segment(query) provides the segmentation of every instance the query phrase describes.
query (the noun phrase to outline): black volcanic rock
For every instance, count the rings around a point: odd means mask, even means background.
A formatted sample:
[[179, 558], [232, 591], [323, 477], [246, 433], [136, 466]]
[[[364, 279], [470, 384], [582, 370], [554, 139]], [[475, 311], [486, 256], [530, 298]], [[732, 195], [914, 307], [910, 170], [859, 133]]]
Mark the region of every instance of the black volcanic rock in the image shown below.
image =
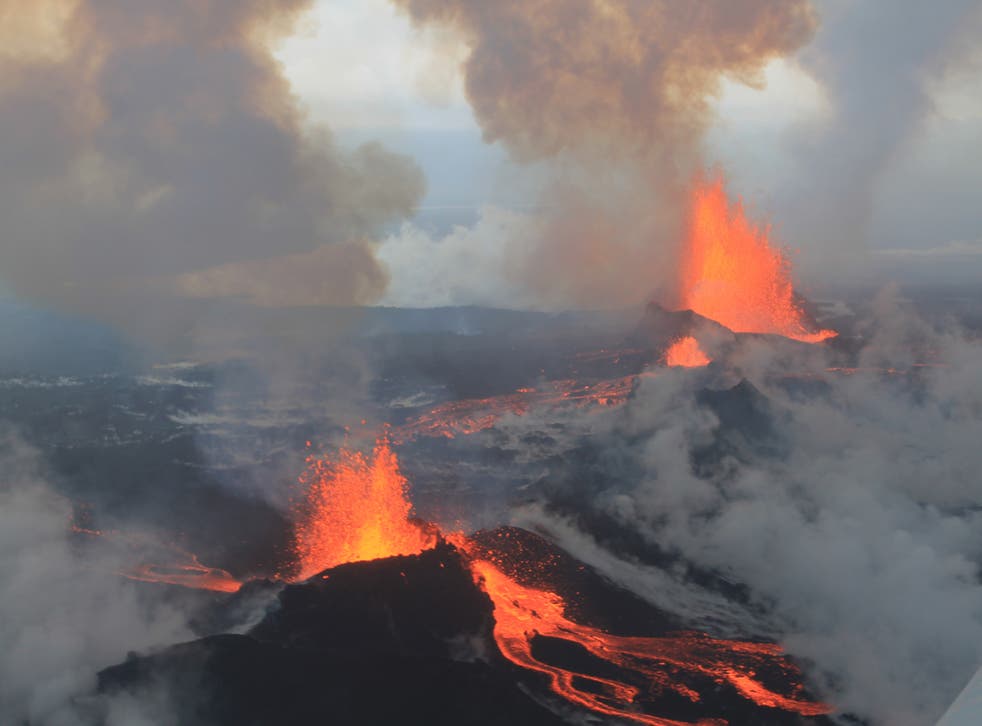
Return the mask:
[[455, 639], [477, 639], [489, 644], [493, 626], [492, 603], [486, 594], [474, 585], [472, 574], [452, 545], [442, 544], [417, 556], [396, 557], [364, 563], [342, 565], [314, 577], [303, 583], [286, 587], [280, 595], [280, 606], [250, 632], [253, 638], [289, 646], [323, 649], [355, 649], [362, 653], [411, 654], [448, 658], [453, 655]]
[[668, 348], [673, 342], [683, 337], [700, 334], [710, 334], [716, 337], [730, 337], [734, 334], [727, 328], [690, 310], [670, 311], [653, 302], [646, 306], [644, 314], [626, 343], [631, 346], [661, 352]]
[[742, 461], [755, 457], [782, 458], [787, 454], [790, 445], [784, 436], [782, 426], [787, 417], [786, 413], [776, 408], [763, 393], [747, 380], [743, 379], [733, 387], [721, 390], [703, 389], [697, 393], [696, 400], [702, 406], [712, 411], [720, 423], [710, 443], [692, 451], [693, 470], [698, 474], [709, 474], [714, 466], [728, 456], [732, 456]]
[[[132, 658], [99, 674], [99, 687], [102, 694], [140, 694], [150, 689], [162, 689], [180, 724], [190, 726], [284, 726], [323, 723], [342, 725], [408, 724], [435, 725], [558, 724], [562, 722], [523, 692], [504, 668], [495, 667], [492, 606], [453, 546], [443, 544], [420, 555], [344, 565], [282, 590], [279, 607], [245, 635], [218, 635], [169, 648], [152, 655]], [[478, 656], [490, 656], [491, 663], [476, 660]]]
[[698, 392], [696, 396], [698, 403], [712, 410], [719, 420], [721, 426], [728, 429], [739, 429], [747, 432], [748, 437], [756, 439], [767, 438], [774, 435], [774, 425], [771, 407], [768, 398], [748, 380], [744, 379], [729, 389], [704, 389]]
[[422, 726], [470, 724], [493, 726], [505, 723], [543, 725], [562, 723], [487, 664], [410, 656], [384, 658], [359, 652], [292, 648], [239, 635], [221, 635], [177, 646], [155, 656], [134, 659], [100, 673], [100, 688], [105, 692], [127, 691], [138, 695], [144, 689], [162, 684], [181, 726], [305, 726], [309, 724], [362, 725], [418, 724]]

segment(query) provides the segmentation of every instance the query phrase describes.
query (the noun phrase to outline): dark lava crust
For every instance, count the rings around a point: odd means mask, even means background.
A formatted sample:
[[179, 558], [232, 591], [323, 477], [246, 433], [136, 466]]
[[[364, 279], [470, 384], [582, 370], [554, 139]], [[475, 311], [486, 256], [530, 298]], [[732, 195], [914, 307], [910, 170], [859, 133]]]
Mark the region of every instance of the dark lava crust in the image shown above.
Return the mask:
[[507, 670], [476, 659], [494, 653], [492, 603], [474, 582], [458, 551], [448, 544], [419, 555], [340, 566], [300, 584], [286, 586], [279, 597], [279, 607], [245, 635], [219, 635], [168, 648], [151, 656], [135, 657], [99, 673], [99, 691], [110, 695], [128, 692], [137, 695], [149, 689], [163, 688], [167, 701], [177, 709], [176, 722], [186, 726], [393, 725], [548, 725], [563, 723], [518, 687]]

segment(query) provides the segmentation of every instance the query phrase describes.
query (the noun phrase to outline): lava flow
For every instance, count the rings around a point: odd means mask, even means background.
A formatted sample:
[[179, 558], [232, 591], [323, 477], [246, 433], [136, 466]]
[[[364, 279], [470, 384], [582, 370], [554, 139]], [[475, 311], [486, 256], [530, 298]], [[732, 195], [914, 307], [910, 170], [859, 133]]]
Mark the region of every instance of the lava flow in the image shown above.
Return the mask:
[[665, 364], [670, 367], [702, 367], [707, 365], [712, 361], [701, 348], [698, 342], [695, 338], [688, 336], [675, 341], [665, 353]]
[[[829, 706], [800, 698], [801, 687], [796, 685], [791, 695], [782, 695], [765, 686], [756, 673], [764, 667], [780, 669], [792, 683], [800, 683], [800, 673], [775, 644], [714, 639], [698, 633], [682, 633], [669, 637], [631, 637], [611, 635], [599, 629], [579, 624], [566, 617], [566, 603], [557, 593], [520, 585], [488, 560], [474, 560], [471, 566], [494, 604], [494, 638], [504, 656], [519, 667], [547, 675], [552, 691], [566, 700], [597, 713], [653, 726], [692, 726], [688, 723], [645, 713], [632, 709], [642, 691], [639, 686], [614, 679], [563, 668], [538, 659], [533, 652], [533, 639], [537, 636], [560, 639], [583, 647], [592, 655], [635, 676], [655, 695], [669, 691], [694, 703], [701, 701], [701, 694], [681, 681], [680, 676], [703, 678], [714, 684], [727, 684], [744, 698], [760, 706], [774, 708], [807, 716], [829, 714]], [[698, 723], [704, 726], [728, 724], [724, 719], [702, 719]]]
[[149, 560], [154, 552], [159, 556], [161, 551], [166, 551], [169, 563], [162, 565], [149, 562], [119, 570], [117, 574], [128, 579], [158, 584], [174, 585], [187, 588], [229, 593], [237, 592], [243, 584], [225, 570], [202, 564], [196, 555], [175, 545], [166, 545], [145, 536], [114, 531], [106, 532], [73, 524], [71, 528], [74, 535], [100, 538], [109, 543], [123, 547], [131, 554], [145, 551], [145, 558]]
[[550, 406], [596, 407], [601, 408], [621, 405], [626, 402], [638, 377], [634, 375], [591, 383], [583, 383], [572, 380], [551, 381], [538, 388], [524, 388], [510, 394], [485, 398], [453, 401], [442, 404], [419, 416], [408, 421], [393, 431], [393, 440], [399, 444], [422, 436], [454, 438], [458, 435], [469, 435], [492, 428], [504, 415], [511, 414], [521, 416], [527, 414], [533, 407]]
[[129, 579], [160, 584], [176, 585], [187, 588], [229, 593], [237, 592], [241, 587], [241, 583], [224, 570], [203, 565], [194, 554], [189, 553], [187, 562], [168, 565], [145, 564], [137, 568], [119, 573]]
[[386, 436], [382, 436], [377, 441], [370, 460], [359, 452], [342, 449], [334, 461], [309, 457], [307, 470], [299, 481], [309, 488], [296, 530], [295, 549], [299, 564], [299, 579], [306, 579], [323, 570], [346, 563], [419, 553], [435, 545], [435, 535], [412, 520], [412, 506], [407, 493], [407, 481], [399, 471], [398, 462]]
[[782, 251], [771, 246], [767, 229], [758, 228], [747, 219], [741, 204], [729, 205], [722, 177], [701, 185], [694, 191], [688, 234], [682, 254], [680, 283], [681, 305], [736, 332], [776, 334], [804, 342], [815, 343], [836, 336], [834, 331], [812, 329], [794, 295], [789, 261]]

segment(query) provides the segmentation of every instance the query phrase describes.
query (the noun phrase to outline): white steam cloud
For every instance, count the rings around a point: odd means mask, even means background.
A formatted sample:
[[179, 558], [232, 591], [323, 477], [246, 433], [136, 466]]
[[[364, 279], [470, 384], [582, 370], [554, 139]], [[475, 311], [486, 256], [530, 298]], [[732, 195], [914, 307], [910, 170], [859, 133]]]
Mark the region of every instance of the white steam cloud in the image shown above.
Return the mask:
[[0, 432], [0, 560], [0, 718], [3, 722], [72, 726], [88, 722], [88, 713], [78, 699], [92, 693], [97, 671], [121, 661], [128, 652], [189, 637], [185, 616], [177, 609], [140, 598], [135, 586], [115, 574], [125, 563], [97, 546], [81, 551], [71, 538], [72, 505], [54, 493], [44, 481], [36, 452], [7, 430]]
[[[838, 709], [883, 726], [917, 726], [935, 721], [982, 662], [982, 481], [978, 474], [978, 442], [982, 440], [982, 345], [964, 333], [929, 324], [906, 310], [893, 290], [875, 300], [857, 374], [827, 374], [825, 355], [813, 348], [790, 349], [767, 339], [743, 340], [721, 372], [667, 370], [643, 379], [625, 409], [589, 419], [611, 461], [630, 462], [622, 471], [611, 471], [607, 489], [572, 493], [651, 542], [701, 569], [748, 587], [753, 607], [742, 615], [679, 572], [662, 572], [606, 554], [589, 534], [576, 532], [571, 520], [528, 506], [518, 511], [515, 522], [547, 532], [575, 554], [660, 607], [679, 613], [698, 626], [727, 636], [736, 631], [775, 638], [804, 662], [824, 697]], [[745, 377], [768, 398], [774, 434], [754, 431], [755, 422], [742, 415], [735, 426], [698, 402], [697, 392], [708, 385], [728, 387]], [[915, 362], [914, 350], [941, 361], [908, 377], [903, 373]], [[762, 450], [753, 444], [757, 435], [775, 436], [780, 445]], [[811, 379], [804, 387], [789, 386], [788, 377]]]
[[812, 660], [830, 679], [825, 684], [837, 706], [891, 726], [919, 725], [938, 717], [982, 658], [982, 533], [982, 482], [977, 475], [978, 441], [982, 440], [982, 346], [955, 335], [932, 334], [883, 302], [877, 326], [881, 333], [872, 340], [863, 357], [881, 364], [909, 351], [909, 335], [926, 335], [947, 365], [925, 372], [923, 385], [907, 390], [896, 381], [863, 374], [836, 383], [828, 396], [800, 400], [768, 386], [757, 365], [768, 363], [766, 349], [757, 349], [745, 372], [785, 413], [780, 434], [792, 444], [786, 460], [751, 458], [749, 464], [728, 456], [707, 479], [694, 476], [689, 462], [694, 449], [713, 437], [720, 422], [692, 402], [684, 378], [659, 377], [641, 384], [634, 431], [649, 431], [641, 455], [649, 474], [632, 489], [608, 499], [606, 505], [626, 523], [696, 563], [744, 583], [781, 619], [789, 651]]

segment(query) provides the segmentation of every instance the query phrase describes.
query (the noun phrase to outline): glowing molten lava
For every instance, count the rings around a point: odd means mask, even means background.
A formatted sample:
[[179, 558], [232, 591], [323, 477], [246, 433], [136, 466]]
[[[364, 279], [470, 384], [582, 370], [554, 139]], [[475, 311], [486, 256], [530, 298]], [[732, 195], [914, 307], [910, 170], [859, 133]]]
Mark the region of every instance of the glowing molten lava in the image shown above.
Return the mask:
[[225, 570], [204, 565], [195, 554], [172, 544], [164, 544], [144, 535], [114, 531], [104, 531], [81, 526], [73, 523], [70, 528], [75, 535], [97, 538], [125, 549], [130, 555], [142, 554], [143, 559], [165, 555], [169, 564], [161, 565], [146, 561], [134, 566], [119, 570], [117, 574], [131, 580], [218, 592], [233, 593], [241, 589], [242, 583]]
[[392, 439], [397, 443], [407, 442], [421, 436], [454, 438], [458, 435], [471, 435], [494, 427], [501, 418], [508, 414], [523, 416], [534, 408], [543, 407], [605, 408], [618, 406], [626, 402], [638, 377], [633, 375], [614, 379], [585, 383], [572, 380], [549, 381], [538, 388], [522, 388], [511, 394], [478, 399], [465, 399], [444, 403], [419, 416], [409, 420], [394, 430]]
[[666, 365], [672, 367], [700, 367], [708, 365], [711, 360], [703, 351], [695, 338], [688, 336], [675, 341], [666, 352], [665, 357]]
[[334, 462], [310, 456], [307, 470], [299, 481], [309, 488], [296, 531], [296, 553], [300, 567], [299, 579], [305, 579], [323, 570], [346, 563], [419, 553], [434, 546], [436, 537], [411, 520], [412, 507], [407, 494], [407, 481], [399, 471], [397, 458], [386, 437], [380, 437], [369, 460], [359, 452], [342, 449]]
[[696, 188], [693, 197], [689, 230], [681, 261], [681, 305], [736, 332], [777, 334], [804, 342], [814, 343], [836, 336], [832, 330], [812, 331], [794, 295], [789, 261], [783, 252], [772, 247], [768, 239], [768, 230], [756, 227], [747, 219], [741, 204], [730, 205], [725, 192], [723, 180], [719, 179]]
[[[808, 716], [828, 713], [829, 707], [801, 698], [801, 685], [793, 685], [788, 693], [777, 693], [762, 682], [757, 672], [778, 670], [794, 684], [800, 683], [800, 674], [776, 645], [713, 639], [697, 633], [683, 633], [661, 638], [617, 636], [567, 618], [565, 601], [555, 592], [523, 585], [502, 571], [504, 554], [483, 547], [457, 531], [446, 538], [464, 552], [476, 582], [486, 591], [494, 604], [494, 640], [504, 657], [518, 666], [548, 676], [551, 690], [571, 703], [599, 714], [656, 726], [692, 726], [684, 722], [652, 715], [638, 709], [636, 704], [667, 693], [698, 704], [703, 696], [689, 684], [695, 682], [714, 692], [723, 683], [754, 704]], [[417, 554], [435, 545], [437, 535], [421, 528], [411, 520], [412, 509], [396, 457], [386, 437], [378, 439], [371, 458], [343, 449], [334, 462], [311, 458], [302, 482], [309, 486], [305, 517], [298, 527], [296, 547], [302, 579], [339, 564], [393, 556]], [[559, 667], [538, 658], [532, 648], [537, 636], [562, 640], [581, 647], [616, 673], [597, 674]], [[547, 563], [530, 559], [519, 568], [532, 573]], [[700, 726], [726, 726], [723, 719], [702, 719]]]
[[153, 564], [146, 564], [131, 570], [120, 572], [120, 574], [129, 579], [152, 583], [174, 585], [188, 588], [229, 593], [237, 592], [243, 585], [226, 571], [204, 565], [192, 554], [188, 553], [188, 562], [162, 566]]
[[[760, 706], [775, 708], [807, 716], [815, 716], [831, 712], [829, 706], [800, 698], [800, 685], [786, 695], [775, 692], [763, 684], [756, 673], [763, 668], [777, 668], [794, 683], [800, 682], [800, 672], [784, 657], [779, 645], [714, 639], [698, 633], [684, 633], [662, 638], [615, 636], [566, 618], [566, 603], [557, 593], [521, 585], [487, 560], [474, 560], [471, 566], [494, 604], [495, 625], [494, 638], [504, 656], [520, 667], [546, 675], [552, 691], [568, 701], [600, 714], [654, 726], [688, 726], [692, 724], [641, 712], [634, 705], [639, 696], [671, 692], [694, 703], [701, 702], [701, 694], [681, 681], [681, 676], [701, 678], [710, 684], [727, 684], [744, 698]], [[633, 675], [636, 682], [646, 684], [644, 695], [641, 687], [614, 678], [565, 669], [540, 660], [533, 653], [533, 638], [537, 636], [560, 639], [582, 646], [593, 656]], [[703, 719], [697, 722], [704, 726], [722, 726], [728, 722], [722, 719]]]

